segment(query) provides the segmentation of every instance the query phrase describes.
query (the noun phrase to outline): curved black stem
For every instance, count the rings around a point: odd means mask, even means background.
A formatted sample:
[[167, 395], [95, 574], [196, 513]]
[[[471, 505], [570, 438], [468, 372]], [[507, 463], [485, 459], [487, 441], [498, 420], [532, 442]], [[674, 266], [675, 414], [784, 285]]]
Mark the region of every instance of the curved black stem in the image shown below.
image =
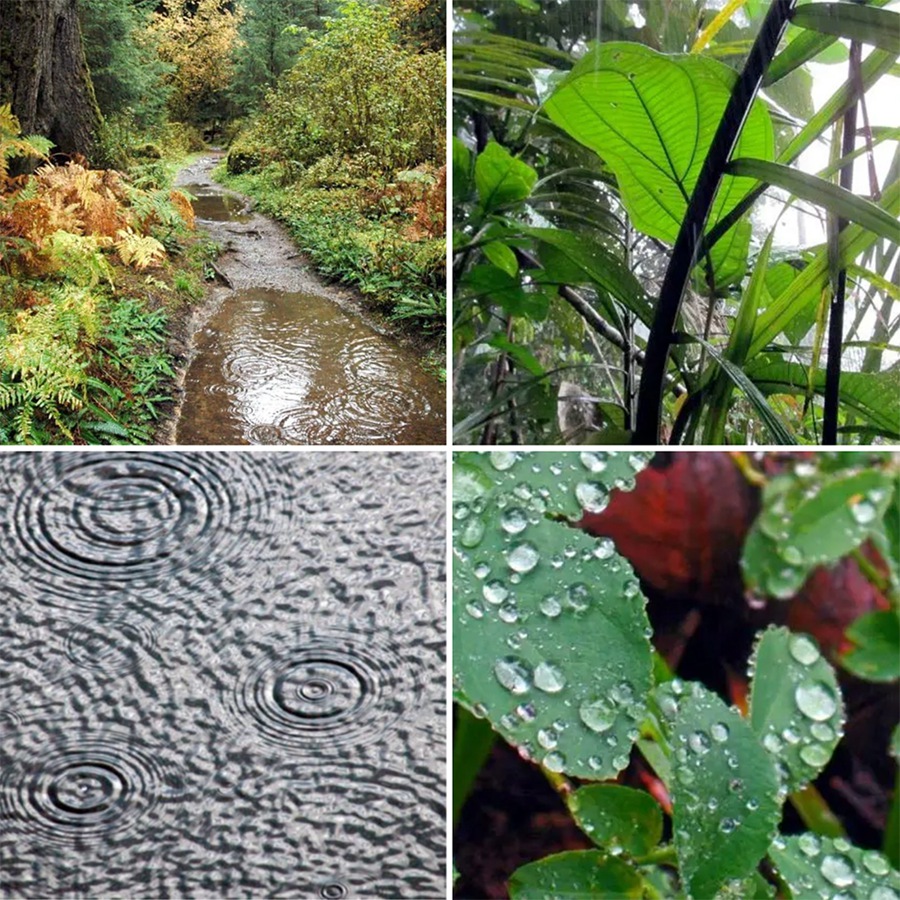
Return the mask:
[[736, 82], [705, 160], [675, 243], [662, 287], [647, 346], [645, 363], [639, 393], [634, 443], [658, 444], [664, 382], [673, 332], [680, 308], [685, 287], [696, 262], [699, 245], [709, 213], [725, 169], [766, 70], [775, 54], [780, 39], [798, 0], [773, 0], [754, 43], [745, 66]]
[[[841, 359], [842, 355], [846, 282], [846, 268], [842, 265], [837, 273], [836, 283], [833, 287], [830, 309], [822, 433], [822, 444], [835, 445], [838, 441], [838, 417], [840, 400]], [[858, 103], [854, 103], [844, 115], [841, 157], [848, 157], [855, 149], [855, 138]], [[850, 49], [849, 69], [851, 82], [859, 82], [860, 44], [853, 40]], [[853, 165], [852, 160], [842, 168], [840, 174], [840, 187], [852, 191]], [[837, 218], [837, 233], [830, 251], [834, 252], [841, 232], [849, 224], [847, 219]]]

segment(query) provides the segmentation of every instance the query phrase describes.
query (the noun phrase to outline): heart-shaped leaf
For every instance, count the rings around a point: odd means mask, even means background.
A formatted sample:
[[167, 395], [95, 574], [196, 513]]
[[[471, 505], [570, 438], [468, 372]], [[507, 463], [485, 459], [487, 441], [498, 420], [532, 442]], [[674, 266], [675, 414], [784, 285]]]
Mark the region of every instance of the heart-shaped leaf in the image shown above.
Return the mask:
[[[596, 152], [612, 168], [616, 176], [622, 200], [636, 229], [671, 243], [676, 238], [701, 169], [738, 74], [720, 62], [702, 56], [665, 56], [637, 43], [609, 42], [593, 48], [581, 59], [544, 104], [549, 117], [575, 139]], [[711, 253], [717, 284], [728, 284], [744, 275], [751, 228], [746, 222], [739, 222], [716, 244]], [[752, 156], [766, 161], [774, 158], [774, 135], [768, 112], [761, 100], [754, 102], [733, 153], [737, 156]], [[724, 176], [712, 207], [708, 230], [731, 210], [755, 184], [752, 178]]]

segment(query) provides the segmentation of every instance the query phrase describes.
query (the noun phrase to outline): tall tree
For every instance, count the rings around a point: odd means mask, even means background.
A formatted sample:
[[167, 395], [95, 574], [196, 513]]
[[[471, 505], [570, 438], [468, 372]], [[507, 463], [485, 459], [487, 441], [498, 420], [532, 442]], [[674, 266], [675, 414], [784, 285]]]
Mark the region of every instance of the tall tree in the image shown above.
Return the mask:
[[0, 102], [9, 102], [22, 127], [23, 133], [44, 135], [54, 142], [57, 151], [90, 156], [100, 116], [84, 54], [77, 10], [77, 0], [3, 0], [0, 4]]

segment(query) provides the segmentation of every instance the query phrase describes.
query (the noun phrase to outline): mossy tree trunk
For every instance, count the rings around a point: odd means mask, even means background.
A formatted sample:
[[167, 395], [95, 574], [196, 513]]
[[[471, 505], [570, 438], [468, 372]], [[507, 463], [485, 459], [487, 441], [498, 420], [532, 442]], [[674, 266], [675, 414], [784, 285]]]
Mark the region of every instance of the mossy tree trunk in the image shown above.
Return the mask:
[[9, 102], [22, 127], [23, 134], [41, 134], [55, 143], [54, 151], [66, 154], [80, 153], [90, 158], [100, 116], [84, 54], [76, 0], [0, 0], [0, 102]]

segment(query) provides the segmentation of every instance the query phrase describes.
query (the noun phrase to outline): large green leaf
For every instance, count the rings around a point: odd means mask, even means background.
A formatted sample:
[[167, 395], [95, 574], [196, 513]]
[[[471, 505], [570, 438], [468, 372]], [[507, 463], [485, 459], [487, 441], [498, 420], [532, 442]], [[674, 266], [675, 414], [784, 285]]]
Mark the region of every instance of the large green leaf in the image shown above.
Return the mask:
[[490, 142], [478, 156], [475, 165], [475, 181], [482, 208], [488, 213], [504, 205], [525, 199], [530, 193], [537, 179], [537, 175], [534, 169], [511, 155], [506, 149], [496, 142]]
[[501, 736], [550, 770], [593, 779], [610, 778], [626, 766], [651, 683], [651, 652], [645, 602], [630, 565], [616, 554], [612, 543], [571, 528], [567, 520], [578, 520], [584, 509], [598, 511], [604, 508], [614, 487], [632, 488], [635, 473], [645, 465], [649, 454], [590, 452], [523, 453], [503, 452], [459, 454], [454, 464], [454, 567], [453, 598], [455, 679], [475, 714], [487, 717]]
[[787, 629], [770, 627], [759, 638], [750, 662], [753, 675], [750, 704], [750, 719], [753, 730], [776, 762], [783, 782], [791, 793], [816, 777], [830, 759], [841, 735], [843, 723], [843, 705], [834, 670], [822, 656], [814, 641], [806, 635], [790, 633]]
[[[612, 42], [596, 47], [583, 57], [545, 103], [546, 112], [554, 122], [574, 138], [599, 154], [615, 172], [622, 199], [636, 229], [663, 240], [674, 243], [707, 153], [738, 74], [727, 66], [710, 58], [695, 56], [665, 56], [639, 44]], [[749, 226], [744, 223], [732, 228], [711, 253], [718, 283], [725, 284], [743, 275], [749, 240]], [[764, 104], [755, 101], [733, 153], [769, 160], [775, 157], [772, 125]], [[753, 179], [727, 176], [722, 181], [710, 214], [709, 228], [733, 208], [754, 183]]]
[[689, 894], [695, 897], [713, 897], [724, 882], [749, 876], [765, 853], [774, 835], [780, 812], [777, 777], [774, 764], [744, 719], [713, 693], [694, 682], [685, 697], [679, 699], [672, 740], [674, 755], [672, 794], [674, 839], [683, 881]]
[[603, 898], [607, 900], [619, 900], [624, 897], [638, 900], [644, 896], [642, 877], [632, 866], [620, 859], [597, 850], [561, 852], [521, 867], [510, 876], [509, 891], [512, 900], [582, 900], [586, 898]]
[[892, 497], [893, 483], [890, 473], [877, 469], [820, 474], [815, 472], [807, 476], [786, 473], [769, 480], [763, 491], [763, 509], [755, 521], [745, 542], [741, 561], [745, 580], [750, 590], [782, 600], [795, 596], [814, 567], [833, 563], [852, 551], [878, 530]]
[[865, 897], [871, 900], [892, 900], [900, 895], [900, 873], [892, 869], [886, 858], [876, 851], [857, 848], [841, 837], [833, 839], [807, 832], [798, 836], [776, 838], [769, 852], [778, 874], [788, 887], [792, 898], [827, 897]]

